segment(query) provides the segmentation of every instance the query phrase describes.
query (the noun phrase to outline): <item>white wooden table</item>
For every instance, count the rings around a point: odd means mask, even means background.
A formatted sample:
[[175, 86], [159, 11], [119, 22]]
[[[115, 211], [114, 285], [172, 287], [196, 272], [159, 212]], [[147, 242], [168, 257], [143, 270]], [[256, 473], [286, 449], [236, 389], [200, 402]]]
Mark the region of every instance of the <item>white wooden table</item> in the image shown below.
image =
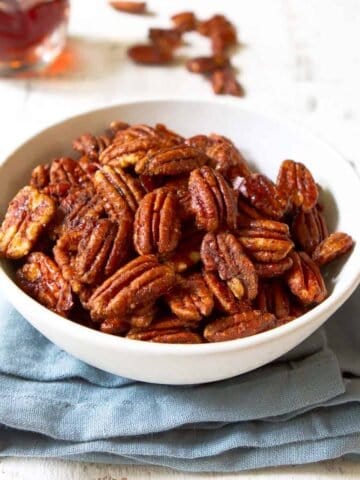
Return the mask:
[[[108, 7], [105, 0], [72, 0], [69, 46], [72, 52], [66, 58], [72, 66], [70, 70], [51, 78], [0, 81], [0, 130], [1, 134], [0, 157], [5, 155], [20, 142], [30, 135], [54, 122], [82, 111], [132, 98], [160, 96], [212, 96], [210, 87], [201, 77], [187, 73], [181, 64], [170, 68], [143, 68], [132, 65], [126, 58], [126, 49], [129, 44], [145, 39], [148, 26], [167, 26], [169, 15], [177, 11], [194, 8], [200, 17], [206, 17], [221, 10], [237, 24], [243, 45], [233, 59], [241, 71], [241, 79], [247, 91], [246, 99], [237, 101], [277, 113], [311, 128], [330, 141], [356, 166], [360, 166], [359, 144], [360, 122], [360, 2], [356, 0], [271, 0], [231, 0], [183, 1], [148, 0], [153, 16], [135, 17], [116, 13]], [[98, 465], [48, 460], [8, 458], [0, 460], [0, 480], [50, 479], [55, 480], [111, 480], [220, 478], [233, 479], [317, 479], [360, 478], [360, 464], [339, 460], [321, 464], [228, 475], [189, 475], [151, 467], [129, 467]], [[207, 41], [189, 34], [189, 46], [182, 49], [179, 56], [190, 56], [208, 53]]]

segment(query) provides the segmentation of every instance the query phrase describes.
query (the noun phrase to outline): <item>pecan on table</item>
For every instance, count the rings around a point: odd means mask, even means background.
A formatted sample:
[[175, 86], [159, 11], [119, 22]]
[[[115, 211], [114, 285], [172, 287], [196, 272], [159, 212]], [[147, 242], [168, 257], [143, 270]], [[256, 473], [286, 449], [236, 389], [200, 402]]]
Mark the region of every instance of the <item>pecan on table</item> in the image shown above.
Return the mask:
[[173, 23], [175, 28], [182, 33], [192, 31], [196, 29], [197, 21], [197, 20], [193, 12], [187, 11], [183, 11], [185, 12], [180, 12], [172, 16], [171, 19]]
[[10, 203], [3, 222], [0, 228], [0, 255], [13, 259], [18, 259], [27, 255], [31, 250], [45, 228], [54, 217], [56, 210], [55, 203], [53, 199], [30, 186], [26, 186], [20, 190]]
[[181, 145], [159, 150], [152, 155], [146, 156], [135, 165], [135, 170], [137, 174], [154, 175], [163, 175], [168, 176], [179, 175], [190, 172], [195, 169], [207, 163], [208, 159], [206, 155], [200, 151], [192, 147], [184, 145]]
[[254, 265], [246, 255], [243, 250], [240, 243], [236, 237], [229, 232], [215, 234], [211, 233], [207, 233], [204, 237], [201, 247], [201, 258], [206, 271], [217, 271], [222, 280], [226, 280], [228, 286], [237, 298], [246, 298], [250, 300], [254, 299], [257, 294], [257, 286], [258, 280]]
[[203, 277], [214, 298], [216, 308], [219, 310], [229, 314], [239, 313], [250, 309], [250, 302], [242, 300], [244, 292], [243, 288], [237, 288], [229, 289], [229, 284], [231, 287], [231, 281], [228, 283], [220, 279], [220, 278], [216, 272], [208, 272], [204, 271]]
[[28, 257], [25, 264], [17, 271], [17, 281], [21, 288], [32, 297], [56, 313], [63, 316], [67, 316], [69, 311], [73, 305], [72, 295], [70, 285], [63, 277], [59, 268], [53, 260], [41, 252], [33, 252]]
[[174, 285], [176, 281], [175, 271], [169, 265], [160, 265], [154, 255], [144, 255], [136, 258], [122, 267], [98, 287], [89, 299], [89, 305], [93, 318], [105, 318], [111, 316], [116, 316], [123, 318], [135, 311], [138, 307], [143, 306], [150, 302], [154, 302], [158, 298], [167, 293]]
[[294, 251], [290, 253], [293, 263], [291, 269], [286, 274], [287, 283], [292, 293], [305, 305], [321, 303], [327, 296], [327, 290], [321, 273], [316, 263], [304, 252], [296, 252]]
[[141, 14], [145, 13], [146, 7], [146, 2], [131, 1], [119, 0], [109, 0], [109, 4], [116, 10], [127, 13], [134, 14]]
[[352, 238], [348, 234], [341, 232], [335, 232], [330, 235], [321, 242], [315, 249], [312, 254], [312, 258], [316, 264], [321, 266], [326, 264], [349, 251], [352, 247], [354, 243]]
[[175, 49], [182, 45], [182, 34], [176, 29], [154, 28], [150, 28], [149, 31], [148, 36], [152, 43], [157, 46], [161, 49]]
[[282, 199], [286, 200], [290, 199], [293, 205], [298, 208], [302, 208], [305, 212], [309, 212], [316, 205], [318, 198], [318, 188], [312, 175], [308, 169], [301, 163], [290, 160], [286, 160], [281, 165], [277, 180], [277, 189]]
[[237, 212], [236, 200], [234, 192], [227, 183], [222, 175], [209, 167], [205, 166], [201, 168], [193, 170], [190, 175], [189, 184], [189, 190], [191, 195], [192, 207], [195, 214], [197, 227], [212, 232], [218, 230], [223, 225], [227, 226], [231, 229], [236, 228]]
[[74, 140], [72, 145], [74, 150], [75, 150], [81, 154], [87, 156], [90, 160], [95, 161], [99, 160], [99, 155], [111, 144], [112, 140], [110, 136], [105, 134], [96, 136], [89, 133], [86, 133]]
[[199, 273], [194, 273], [185, 278], [181, 278], [178, 284], [166, 297], [167, 302], [172, 312], [180, 319], [191, 323], [200, 321], [202, 318], [210, 315], [214, 307], [214, 303], [211, 291], [208, 288], [201, 274]]
[[202, 343], [203, 339], [199, 334], [192, 331], [186, 326], [188, 325], [187, 321], [174, 317], [168, 317], [156, 321], [146, 328], [133, 328], [128, 332], [127, 337], [131, 339], [155, 342], [160, 343]]
[[214, 56], [202, 57], [197, 57], [189, 59], [186, 64], [186, 67], [189, 72], [196, 73], [202, 73], [204, 74], [213, 72], [218, 69], [225, 67], [229, 65], [229, 59], [222, 55], [212, 55]]
[[265, 216], [278, 220], [282, 218], [287, 209], [288, 203], [288, 199], [279, 195], [277, 188], [273, 182], [269, 178], [261, 174], [256, 173], [249, 175], [242, 180], [238, 187], [239, 192], [247, 199], [249, 203]]
[[308, 212], [304, 212], [303, 210], [298, 210], [293, 218], [292, 227], [292, 234], [297, 245], [304, 251], [309, 254], [328, 236], [328, 229], [323, 215], [318, 206], [316, 206]]
[[247, 227], [238, 230], [238, 238], [247, 253], [257, 261], [260, 262], [276, 262], [284, 259], [292, 249], [294, 245], [290, 238], [289, 228], [287, 224], [271, 220], [262, 220], [250, 220]]
[[145, 195], [143, 199], [139, 202], [139, 207], [136, 213], [134, 225], [134, 243], [136, 251], [141, 255], [152, 253], [166, 254], [171, 252], [176, 248], [181, 234], [180, 227], [180, 221], [177, 212], [177, 201], [176, 194], [172, 191], [165, 188], [160, 188]]
[[276, 326], [276, 319], [273, 314], [256, 310], [251, 310], [240, 313], [237, 313], [227, 317], [217, 319], [206, 326], [204, 332], [204, 337], [210, 342], [217, 342], [241, 338], [253, 335], [270, 329]]
[[216, 70], [212, 72], [211, 78], [211, 82], [214, 93], [218, 95], [222, 94], [226, 94], [238, 97], [244, 97], [246, 92], [244, 88], [237, 79], [234, 69], [229, 66], [228, 67]]
[[231, 23], [225, 16], [221, 15], [214, 15], [209, 19], [205, 21], [198, 22], [197, 27], [197, 31], [202, 35], [208, 37], [212, 40], [212, 49], [214, 53], [223, 53], [230, 47], [236, 45], [237, 41], [237, 36], [235, 27]]

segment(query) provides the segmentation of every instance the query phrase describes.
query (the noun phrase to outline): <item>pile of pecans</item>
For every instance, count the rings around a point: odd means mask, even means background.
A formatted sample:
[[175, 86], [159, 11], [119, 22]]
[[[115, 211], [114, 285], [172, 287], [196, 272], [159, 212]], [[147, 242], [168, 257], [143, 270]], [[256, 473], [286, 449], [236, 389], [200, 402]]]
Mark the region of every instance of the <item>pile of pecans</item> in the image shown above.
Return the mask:
[[240, 152], [230, 140], [217, 134], [194, 136], [186, 139], [162, 125], [130, 125], [117, 120], [100, 136], [85, 134], [72, 143], [79, 158], [62, 157], [34, 168], [29, 184], [20, 190], [10, 204], [0, 230], [0, 253], [4, 257], [18, 261], [17, 280], [22, 289], [52, 311], [103, 332], [134, 339], [167, 343], [195, 343], [224, 341], [253, 335], [289, 322], [324, 300], [327, 292], [320, 268], [351, 249], [353, 241], [346, 233], [337, 232], [329, 235], [321, 206], [318, 202], [318, 187], [309, 171], [303, 164], [288, 160], [282, 162], [276, 184], [263, 174], [252, 171]]
[[136, 63], [148, 65], [162, 65], [171, 63], [174, 58], [174, 51], [182, 45], [183, 34], [194, 31], [210, 39], [212, 55], [193, 58], [187, 61], [186, 68], [193, 73], [201, 74], [210, 79], [215, 94], [227, 94], [235, 96], [244, 96], [244, 90], [237, 80], [235, 71], [230, 62], [229, 52], [237, 43], [237, 34], [235, 26], [223, 15], [215, 15], [205, 21], [201, 21], [196, 18], [193, 12], [182, 12], [172, 16], [173, 28], [166, 29], [162, 28], [150, 28], [149, 33], [149, 43], [136, 45], [128, 49], [128, 56]]

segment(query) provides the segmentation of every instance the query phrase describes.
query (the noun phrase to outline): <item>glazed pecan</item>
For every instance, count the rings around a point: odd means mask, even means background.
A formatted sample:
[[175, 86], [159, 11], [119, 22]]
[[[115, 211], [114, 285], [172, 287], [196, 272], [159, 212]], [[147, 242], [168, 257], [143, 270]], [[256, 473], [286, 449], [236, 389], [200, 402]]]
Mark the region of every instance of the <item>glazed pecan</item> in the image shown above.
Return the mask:
[[141, 200], [145, 193], [139, 180], [126, 173], [124, 170], [106, 165], [95, 173], [94, 178], [94, 185], [97, 192], [104, 200], [104, 205], [105, 209], [111, 217], [119, 219], [128, 210], [135, 213]]
[[27, 259], [25, 264], [17, 271], [17, 280], [21, 288], [28, 294], [45, 306], [55, 312], [65, 317], [73, 305], [72, 295], [69, 283], [65, 281], [56, 263], [47, 256], [41, 252], [33, 252]]
[[49, 165], [39, 165], [33, 169], [31, 176], [30, 182], [30, 186], [31, 186], [41, 191], [43, 189], [48, 186], [50, 182], [49, 169]]
[[121, 336], [125, 336], [128, 331], [129, 331], [131, 327], [129, 323], [125, 320], [120, 319], [117, 317], [109, 317], [104, 320], [100, 325], [100, 330], [101, 332], [113, 335]]
[[308, 212], [304, 212], [303, 210], [298, 210], [294, 217], [292, 225], [292, 231], [293, 237], [298, 246], [304, 251], [310, 254], [316, 247], [320, 243], [328, 236], [328, 231], [326, 223], [321, 211], [317, 205]]
[[308, 169], [301, 163], [290, 160], [286, 160], [281, 165], [277, 180], [277, 189], [281, 197], [284, 201], [288, 201], [290, 199], [294, 206], [300, 208], [306, 212], [309, 212], [316, 205], [318, 198], [318, 188], [312, 175]]
[[235, 236], [230, 233], [226, 232], [216, 234], [212, 233], [208, 233], [204, 236], [201, 248], [201, 258], [206, 271], [218, 271], [220, 278], [227, 281], [228, 286], [237, 298], [246, 298], [251, 300], [257, 296], [257, 275], [253, 264], [244, 253], [240, 243]]
[[131, 314], [125, 318], [116, 316], [107, 318], [101, 323], [100, 328], [101, 332], [109, 333], [115, 335], [120, 335], [122, 336], [128, 332], [132, 328], [145, 328], [149, 326], [152, 322], [157, 311], [156, 304], [150, 303], [144, 306], [137, 309]]
[[256, 310], [251, 310], [240, 313], [237, 313], [227, 317], [217, 319], [206, 326], [204, 332], [204, 337], [210, 342], [216, 342], [236, 339], [250, 336], [273, 328], [276, 324], [276, 319], [273, 314]]
[[74, 150], [78, 151], [81, 155], [85, 155], [91, 160], [97, 161], [101, 153], [109, 146], [113, 139], [109, 135], [103, 134], [104, 135], [95, 136], [89, 133], [81, 135], [78, 139], [74, 140], [72, 145]]
[[228, 46], [236, 44], [237, 40], [236, 32], [235, 28], [231, 23], [225, 16], [216, 14], [209, 19], [204, 21], [199, 22], [197, 26], [197, 30], [200, 34], [204, 36], [211, 37], [216, 34], [221, 34], [224, 39], [224, 43]]
[[197, 227], [211, 232], [219, 229], [222, 225], [226, 225], [231, 229], [236, 228], [237, 212], [235, 194], [226, 182], [222, 175], [207, 166], [191, 171], [189, 182], [189, 189], [191, 196], [192, 208], [195, 214]]
[[168, 147], [183, 144], [185, 140], [181, 135], [168, 129], [164, 124], [159, 123], [155, 125], [155, 127], [154, 131], [156, 136], [160, 139], [161, 139], [162, 145], [163, 145]]
[[352, 247], [354, 242], [352, 238], [348, 234], [341, 232], [332, 233], [332, 234], [326, 238], [317, 246], [313, 252], [312, 257], [316, 264], [321, 266], [326, 264], [349, 251]]
[[260, 311], [272, 313], [279, 319], [290, 317], [291, 313], [290, 306], [290, 293], [285, 283], [280, 279], [271, 279], [273, 280], [261, 281], [259, 284], [259, 290], [258, 295], [255, 301], [256, 307]]
[[[250, 220], [257, 220], [264, 219], [264, 215], [263, 215], [255, 208], [251, 206], [239, 195], [237, 205], [238, 207], [237, 224], [239, 228], [248, 225]], [[235, 182], [235, 189], [236, 187], [236, 180]]]
[[188, 176], [181, 176], [177, 177], [174, 177], [167, 181], [164, 186], [175, 193], [178, 201], [178, 213], [179, 217], [183, 220], [189, 219], [193, 217], [193, 213], [191, 205], [191, 196], [188, 187]]
[[159, 140], [155, 137], [140, 137], [124, 141], [120, 134], [127, 135], [132, 135], [132, 133], [127, 133], [127, 129], [123, 131], [120, 131], [113, 143], [102, 152], [99, 157], [100, 161], [103, 165], [108, 165], [122, 168], [126, 168], [134, 165], [146, 156], [150, 152], [159, 148]]
[[193, 267], [200, 262], [200, 248], [203, 236], [201, 232], [191, 230], [184, 233], [177, 249], [173, 254], [169, 256], [168, 262], [173, 266], [176, 272], [180, 273], [185, 271]]
[[[217, 273], [204, 271], [203, 276], [209, 289], [213, 295], [216, 307], [218, 309], [226, 313], [231, 314], [242, 312], [250, 309], [250, 304], [242, 299], [244, 292], [242, 285], [237, 289], [231, 284], [231, 280], [228, 282], [221, 280]], [[229, 285], [233, 287], [233, 291], [229, 287]]]
[[238, 238], [245, 249], [257, 262], [276, 262], [284, 259], [292, 249], [294, 245], [290, 238], [289, 228], [287, 224], [271, 220], [250, 220], [247, 227], [238, 230]]
[[127, 53], [130, 59], [139, 64], [152, 65], [161, 65], [165, 64], [170, 63], [173, 59], [172, 49], [162, 48], [158, 45], [138, 44], [128, 49]]
[[61, 184], [68, 184], [71, 186], [79, 186], [86, 185], [89, 181], [89, 180], [86, 174], [81, 168], [77, 162], [71, 158], [67, 157], [63, 157], [56, 159], [51, 163], [50, 170], [50, 184], [54, 185]]
[[176, 29], [153, 28], [149, 28], [149, 35], [148, 33], [149, 38], [154, 44], [162, 49], [174, 49], [180, 46], [182, 42], [182, 36], [180, 31]]
[[198, 334], [190, 331], [185, 328], [164, 329], [155, 329], [151, 326], [146, 330], [140, 330], [134, 329], [130, 330], [126, 337], [129, 339], [147, 341], [159, 343], [180, 344], [197, 344], [203, 342], [202, 337]]
[[238, 81], [235, 73], [232, 68], [228, 67], [228, 68], [217, 69], [212, 72], [211, 79], [212, 87], [215, 94], [219, 95], [224, 94], [240, 97], [245, 97], [245, 92], [244, 88]]
[[229, 65], [229, 61], [227, 57], [220, 55], [215, 56], [203, 57], [197, 57], [189, 59], [186, 63], [186, 67], [189, 72], [196, 73], [200, 73], [205, 74], [213, 72], [216, 70], [220, 69]]
[[286, 273], [287, 282], [292, 293], [305, 305], [321, 303], [327, 297], [327, 290], [321, 273], [316, 263], [304, 252], [297, 252], [293, 251], [290, 255], [293, 261], [293, 264], [290, 270]]
[[176, 287], [168, 294], [166, 298], [171, 310], [178, 318], [191, 322], [198, 322], [204, 317], [210, 315], [213, 309], [214, 305], [212, 294], [208, 288], [201, 274], [196, 273], [181, 279]]
[[145, 255], [151, 253], [157, 253], [164, 254], [169, 253], [175, 249], [178, 243], [181, 234], [180, 227], [180, 221], [177, 215], [177, 200], [174, 192], [165, 188], [161, 188], [149, 193], [141, 200], [139, 207], [136, 213], [134, 225], [134, 243], [136, 251], [141, 255]]
[[285, 258], [274, 263], [269, 262], [265, 263], [261, 262], [254, 262], [255, 270], [259, 278], [270, 278], [280, 276], [282, 275], [291, 268], [293, 264], [293, 260], [290, 256], [286, 256]]
[[185, 11], [186, 12], [181, 12], [176, 14], [171, 17], [171, 19], [176, 29], [181, 32], [187, 32], [195, 30], [197, 22], [196, 18], [193, 12]]
[[160, 150], [152, 155], [145, 157], [136, 163], [135, 170], [138, 174], [153, 175], [167, 175], [171, 176], [175, 175], [179, 175], [190, 172], [206, 163], [209, 159], [202, 152], [194, 148], [184, 145], [180, 145]]
[[100, 165], [97, 161], [93, 160], [90, 160], [88, 156], [84, 155], [79, 159], [78, 163], [80, 167], [85, 173], [88, 177], [91, 182], [93, 180], [93, 176], [100, 167]]
[[10, 203], [3, 222], [0, 228], [0, 255], [8, 258], [17, 259], [25, 256], [30, 252], [43, 231], [53, 218], [56, 210], [55, 204], [52, 198], [40, 192], [35, 188], [30, 186], [26, 186], [20, 190]]
[[142, 14], [145, 12], [146, 8], [146, 2], [129, 1], [117, 0], [109, 0], [109, 4], [115, 9], [122, 12], [133, 14]]
[[241, 194], [247, 199], [249, 203], [263, 214], [271, 218], [278, 219], [282, 218], [287, 209], [288, 203], [288, 199], [280, 196], [277, 190], [277, 188], [269, 178], [264, 175], [256, 173], [246, 176], [241, 182], [238, 188]]
[[169, 265], [160, 265], [154, 255], [139, 256], [122, 267], [97, 288], [90, 298], [88, 303], [94, 318], [105, 318], [109, 316], [113, 316], [124, 317], [137, 309], [137, 308], [155, 300], [168, 292], [174, 285], [176, 281], [175, 272]]

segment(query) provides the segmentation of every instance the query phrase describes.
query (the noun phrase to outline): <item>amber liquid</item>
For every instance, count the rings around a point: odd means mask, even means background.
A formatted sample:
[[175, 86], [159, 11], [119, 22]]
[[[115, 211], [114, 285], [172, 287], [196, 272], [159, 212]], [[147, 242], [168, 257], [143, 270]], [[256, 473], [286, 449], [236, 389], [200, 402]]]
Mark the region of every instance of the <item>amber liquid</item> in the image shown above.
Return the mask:
[[21, 61], [23, 54], [30, 49], [43, 42], [60, 24], [66, 20], [69, 2], [65, 0], [32, 1], [0, 0], [0, 61], [7, 62]]

